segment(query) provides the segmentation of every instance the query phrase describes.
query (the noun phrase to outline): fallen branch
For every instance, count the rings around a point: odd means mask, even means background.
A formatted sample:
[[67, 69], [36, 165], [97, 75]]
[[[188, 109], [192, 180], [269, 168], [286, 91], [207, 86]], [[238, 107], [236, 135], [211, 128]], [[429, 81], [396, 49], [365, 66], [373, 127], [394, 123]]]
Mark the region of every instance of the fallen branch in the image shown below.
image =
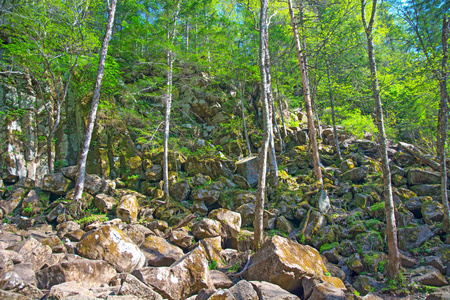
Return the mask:
[[190, 214], [187, 216], [182, 220], [175, 226], [169, 229], [168, 232], [162, 237], [166, 239], [170, 237], [170, 236], [173, 231], [182, 227], [188, 223], [196, 217], [196, 215], [194, 214]]

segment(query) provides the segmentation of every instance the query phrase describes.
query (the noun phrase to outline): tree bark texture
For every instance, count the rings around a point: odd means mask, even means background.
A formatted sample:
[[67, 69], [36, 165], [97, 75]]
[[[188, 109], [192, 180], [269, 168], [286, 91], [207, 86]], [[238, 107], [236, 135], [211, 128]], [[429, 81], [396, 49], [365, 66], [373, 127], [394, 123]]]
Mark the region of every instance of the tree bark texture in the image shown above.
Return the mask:
[[449, 24], [448, 19], [444, 15], [442, 26], [442, 53], [441, 70], [439, 78], [440, 101], [440, 105], [438, 117], [438, 145], [437, 150], [440, 162], [441, 184], [441, 194], [444, 211], [443, 230], [448, 233], [450, 232], [450, 213], [448, 200], [447, 177], [445, 146], [447, 137], [448, 113], [448, 102], [447, 79], [448, 44], [448, 38]]
[[100, 56], [97, 74], [89, 117], [85, 133], [85, 137], [78, 164], [78, 173], [73, 200], [74, 201], [78, 202], [78, 209], [81, 209], [81, 204], [80, 202], [84, 188], [85, 173], [86, 167], [86, 162], [95, 122], [99, 103], [100, 94], [106, 59], [108, 50], [108, 45], [112, 35], [112, 31], [117, 0], [112, 0], [109, 9], [109, 13], [106, 32], [103, 41]]
[[400, 270], [400, 261], [397, 238], [397, 231], [395, 215], [395, 208], [393, 200], [390, 169], [389, 164], [387, 141], [384, 124], [383, 112], [377, 73], [373, 41], [373, 27], [377, 5], [377, 0], [372, 0], [372, 9], [370, 21], [368, 25], [365, 16], [366, 4], [365, 0], [361, 0], [361, 12], [362, 20], [367, 38], [369, 64], [371, 75], [372, 90], [375, 103], [376, 124], [378, 129], [383, 176], [384, 188], [385, 210], [387, 228], [386, 232], [388, 243], [388, 253], [389, 267], [388, 274], [391, 278], [398, 277]]
[[321, 171], [316, 132], [314, 124], [314, 117], [312, 107], [307, 67], [302, 51], [302, 49], [298, 34], [297, 26], [295, 22], [295, 17], [293, 7], [292, 0], [288, 0], [290, 17], [291, 17], [291, 23], [294, 36], [294, 40], [296, 47], [297, 51], [297, 55], [300, 67], [302, 80], [306, 111], [308, 122], [308, 126], [310, 138], [314, 168], [316, 179], [323, 183], [322, 173]]

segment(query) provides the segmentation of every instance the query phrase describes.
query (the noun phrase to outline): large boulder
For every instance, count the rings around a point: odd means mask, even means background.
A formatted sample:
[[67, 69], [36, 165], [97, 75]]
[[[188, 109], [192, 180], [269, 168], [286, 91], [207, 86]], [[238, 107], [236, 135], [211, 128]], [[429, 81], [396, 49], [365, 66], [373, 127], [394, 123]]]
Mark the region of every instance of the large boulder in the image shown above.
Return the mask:
[[22, 256], [24, 261], [31, 263], [34, 271], [38, 271], [47, 263], [50, 258], [52, 254], [52, 249], [48, 246], [41, 243], [32, 237], [28, 239], [8, 248], [8, 250], [11, 250], [15, 251]]
[[15, 209], [19, 207], [19, 205], [25, 196], [26, 195], [26, 191], [22, 188], [16, 188], [6, 200], [1, 200], [0, 203], [0, 209], [1, 207], [0, 213], [2, 209], [4, 213], [6, 215], [12, 214]]
[[79, 255], [90, 259], [101, 259], [111, 264], [119, 272], [131, 272], [144, 266], [146, 261], [144, 254], [123, 231], [112, 225], [105, 225], [85, 235], [81, 241], [77, 244], [77, 248]]
[[429, 238], [433, 233], [426, 224], [421, 226], [411, 227], [399, 228], [398, 232], [399, 250], [407, 251], [412, 248], [417, 247]]
[[236, 300], [259, 300], [257, 292], [254, 289], [251, 283], [245, 280], [241, 280], [236, 284], [229, 289], [229, 290], [232, 294]]
[[322, 278], [327, 270], [318, 251], [309, 246], [301, 245], [289, 239], [278, 236], [274, 236], [263, 244], [261, 248], [252, 258], [252, 262], [243, 276], [247, 280], [267, 281], [278, 285], [282, 288], [288, 291], [295, 291], [302, 287], [301, 279], [305, 276], [317, 278]]
[[218, 201], [221, 194], [220, 190], [216, 190], [208, 188], [201, 188], [194, 190], [191, 195], [191, 197], [194, 201], [198, 203], [202, 202], [207, 205], [205, 206], [210, 206]]
[[171, 244], [167, 242], [164, 238], [150, 235], [145, 240], [141, 246], [141, 250], [142, 250], [150, 266], [160, 267], [163, 266], [169, 266], [177, 260], [181, 258], [184, 254], [182, 250], [178, 247]]
[[362, 181], [367, 177], [368, 173], [368, 168], [364, 166], [360, 167], [354, 168], [342, 174], [342, 178], [343, 180], [352, 181], [353, 183], [357, 183]]
[[163, 300], [162, 296], [157, 293], [149, 286], [145, 284], [132, 275], [130, 274], [123, 273], [119, 274], [111, 280], [110, 285], [119, 285], [120, 287], [117, 293], [117, 295], [123, 296], [128, 295], [136, 296], [140, 299], [151, 300]]
[[111, 212], [114, 207], [117, 203], [118, 201], [113, 197], [103, 193], [95, 195], [94, 204], [97, 209], [104, 213]]
[[215, 220], [210, 219], [206, 218], [203, 218], [203, 219], [193, 225], [192, 230], [192, 234], [198, 239], [202, 239], [206, 238], [219, 236], [221, 231], [221, 223]]
[[213, 289], [214, 287], [213, 283], [209, 274], [208, 262], [204, 253], [200, 248], [196, 248], [177, 261], [170, 267], [149, 267], [140, 269], [133, 272], [133, 275], [146, 284], [152, 287], [161, 295], [165, 298], [172, 300], [186, 299], [188, 297], [197, 293], [203, 289]]
[[208, 216], [211, 219], [219, 221], [224, 229], [226, 230], [227, 236], [228, 237], [233, 237], [231, 238], [237, 237], [238, 233], [240, 232], [241, 224], [241, 214], [236, 212], [235, 212], [222, 208], [218, 209], [216, 209], [210, 212]]
[[409, 186], [410, 185], [431, 184], [440, 184], [440, 174], [436, 172], [429, 171], [415, 168], [413, 168], [408, 171], [407, 177]]
[[259, 167], [259, 157], [257, 156], [251, 156], [242, 159], [237, 162], [236, 161], [236, 165], [237, 173], [244, 177], [251, 186], [256, 186], [256, 185], [258, 181]]
[[186, 181], [181, 181], [172, 185], [169, 189], [169, 193], [172, 198], [177, 201], [183, 201], [187, 200], [191, 192], [191, 188], [190, 184]]
[[259, 281], [250, 281], [253, 287], [256, 291], [260, 298], [258, 299], [263, 300], [300, 300], [299, 296], [294, 295], [283, 289], [279, 286], [278, 285], [267, 282]]
[[36, 273], [37, 286], [41, 289], [49, 289], [53, 286], [64, 282], [75, 281], [86, 287], [99, 287], [109, 283], [112, 278], [117, 274], [113, 267], [106, 262], [101, 260], [75, 259], [76, 260], [65, 261], [43, 269], [37, 272]]
[[120, 201], [116, 209], [117, 216], [124, 222], [129, 223], [131, 223], [137, 221], [137, 217], [139, 208], [139, 204], [136, 195], [132, 194], [127, 194], [122, 196]]
[[65, 177], [62, 173], [52, 173], [54, 174], [49, 174], [44, 176], [42, 184], [42, 190], [44, 191], [48, 191], [55, 194], [64, 195], [73, 187], [73, 182], [69, 179]]

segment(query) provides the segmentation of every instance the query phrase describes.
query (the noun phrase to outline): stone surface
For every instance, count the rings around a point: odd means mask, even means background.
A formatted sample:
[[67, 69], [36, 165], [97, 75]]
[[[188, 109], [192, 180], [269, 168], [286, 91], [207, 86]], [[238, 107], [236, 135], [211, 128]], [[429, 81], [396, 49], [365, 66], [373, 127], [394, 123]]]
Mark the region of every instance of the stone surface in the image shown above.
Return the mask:
[[250, 281], [250, 282], [256, 291], [258, 295], [260, 300], [300, 300], [299, 296], [294, 295], [283, 289], [279, 286], [278, 285], [267, 282], [259, 281]]
[[439, 287], [443, 286], [448, 285], [448, 283], [444, 276], [435, 268], [431, 266], [423, 266], [413, 270], [413, 273], [417, 274], [417, 276], [413, 276], [411, 279], [412, 282], [416, 282], [425, 285]]
[[112, 225], [105, 225], [91, 232], [84, 236], [82, 240], [78, 243], [77, 248], [79, 255], [94, 260], [101, 259], [111, 264], [119, 272], [131, 272], [144, 266], [146, 261], [144, 254], [123, 231]]
[[414, 168], [413, 168], [408, 171], [407, 176], [408, 184], [410, 185], [431, 184], [440, 184], [440, 177], [439, 173], [420, 169]]
[[183, 201], [187, 200], [191, 192], [191, 187], [187, 181], [180, 181], [170, 186], [169, 191], [169, 195], [175, 200], [180, 202]]
[[398, 233], [399, 249], [405, 251], [407, 251], [412, 248], [417, 246], [432, 234], [432, 233], [428, 226], [422, 224], [422, 226], [402, 228], [398, 229]]
[[240, 213], [234, 212], [223, 208], [219, 208], [214, 210], [209, 213], [208, 218], [216, 220], [220, 222], [222, 226], [226, 231], [227, 235], [224, 237], [236, 237], [240, 231], [241, 225], [241, 217]]
[[228, 277], [226, 274], [218, 270], [210, 270], [210, 276], [215, 288], [217, 289], [222, 288], [220, 289], [225, 289], [230, 288], [233, 284], [233, 283]]
[[198, 239], [202, 239], [210, 237], [215, 237], [220, 235], [221, 226], [220, 222], [211, 219], [205, 218], [203, 218], [203, 219], [193, 225], [192, 230], [192, 234]]
[[113, 197], [103, 193], [99, 194], [97, 194], [94, 199], [94, 204], [97, 209], [104, 213], [111, 211], [116, 204], [118, 203], [117, 199]]
[[364, 166], [362, 167], [360, 167], [354, 168], [342, 174], [342, 178], [343, 180], [352, 181], [353, 183], [357, 183], [362, 181], [367, 177], [368, 173], [368, 168]]
[[48, 191], [55, 194], [64, 195], [72, 188], [74, 184], [71, 180], [67, 178], [61, 173], [52, 173], [54, 174], [49, 174], [44, 176], [42, 184], [42, 190], [44, 191]]
[[34, 271], [38, 271], [51, 257], [52, 251], [50, 247], [41, 243], [34, 238], [30, 238], [16, 245], [9, 247], [8, 250], [12, 250], [17, 252], [22, 256], [24, 260], [32, 264]]
[[98, 260], [78, 259], [66, 261], [60, 263], [43, 269], [37, 272], [36, 273], [37, 286], [41, 289], [49, 289], [54, 285], [70, 281], [75, 281], [87, 287], [98, 287], [109, 283], [112, 278], [116, 275], [116, 271], [107, 262]]
[[236, 284], [229, 289], [229, 290], [232, 294], [236, 300], [259, 300], [257, 292], [254, 290], [253, 285], [249, 282], [245, 280], [241, 280]]
[[135, 296], [139, 299], [152, 300], [161, 300], [164, 298], [157, 293], [150, 287], [139, 280], [134, 276], [130, 274], [123, 273], [118, 275], [112, 279], [110, 285], [114, 282], [114, 285], [121, 285], [117, 293], [119, 296], [131, 295]]
[[279, 285], [280, 287], [289, 291], [294, 291], [301, 287], [301, 279], [303, 276], [318, 277], [322, 277], [327, 271], [318, 251], [311, 247], [302, 245], [288, 239], [276, 236], [265, 242], [261, 248], [252, 258], [252, 262], [243, 277], [247, 280], [267, 281]]
[[151, 267], [144, 268], [134, 271], [132, 274], [147, 285], [151, 286], [161, 295], [166, 298], [173, 300], [184, 299], [192, 295], [197, 293], [202, 289], [214, 288], [210, 275], [209, 276], [208, 262], [204, 254], [200, 248], [196, 248], [196, 249], [188, 253], [170, 267], [161, 267], [157, 268]]
[[215, 180], [221, 176], [225, 177], [229, 177], [233, 174], [236, 169], [236, 165], [234, 161], [227, 160], [223, 160], [216, 158], [202, 159], [195, 156], [189, 156], [185, 164], [185, 169], [188, 174], [192, 176], [200, 173], [209, 176]]
[[138, 200], [136, 196], [132, 194], [127, 194], [123, 196], [122, 196], [120, 201], [116, 209], [116, 213], [119, 218], [124, 222], [129, 223], [136, 222], [138, 214], [139, 206]]
[[83, 285], [75, 281], [68, 281], [70, 282], [66, 282], [52, 286], [49, 293], [48, 297], [51, 299], [63, 299], [70, 296], [82, 297], [95, 298], [95, 294]]
[[259, 157], [257, 156], [251, 156], [242, 159], [237, 162], [236, 165], [237, 173], [245, 178], [250, 185], [255, 187], [258, 181], [259, 167]]
[[141, 250], [142, 250], [148, 262], [148, 265], [156, 267], [169, 266], [184, 255], [183, 251], [178, 247], [171, 244], [167, 242], [164, 238], [156, 236], [148, 236], [145, 240], [141, 246]]

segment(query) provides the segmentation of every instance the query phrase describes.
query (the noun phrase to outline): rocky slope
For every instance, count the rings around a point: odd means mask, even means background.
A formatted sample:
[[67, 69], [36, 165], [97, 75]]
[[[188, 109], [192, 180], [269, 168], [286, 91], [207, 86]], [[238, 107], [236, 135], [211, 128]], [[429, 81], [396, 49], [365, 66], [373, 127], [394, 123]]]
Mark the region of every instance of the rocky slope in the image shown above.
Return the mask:
[[[44, 177], [41, 189], [26, 183], [1, 184], [1, 209], [3, 222], [0, 237], [1, 274], [0, 287], [3, 298], [18, 299], [73, 299], [77, 297], [108, 299], [274, 299], [358, 299], [367, 294], [366, 299], [375, 299], [373, 293], [385, 298], [383, 292], [414, 292], [435, 293], [428, 299], [445, 299], [449, 276], [450, 249], [447, 236], [440, 230], [444, 211], [439, 201], [439, 175], [427, 166], [434, 162], [408, 144], [400, 143], [390, 148], [399, 241], [405, 280], [396, 283], [384, 276], [387, 262], [381, 176], [375, 142], [346, 138], [343, 142], [345, 159], [341, 162], [335, 160], [332, 146], [323, 144], [320, 150], [324, 165], [326, 198], [321, 201], [329, 204], [319, 208], [319, 198], [325, 197], [314, 181], [306, 146], [293, 146], [286, 155], [281, 155], [280, 188], [269, 188], [264, 224], [267, 231], [267, 240], [258, 252], [252, 252], [252, 225], [258, 157], [249, 157], [238, 161], [216, 158], [186, 157], [176, 152], [171, 154], [172, 178], [170, 192], [172, 199], [168, 206], [162, 201], [161, 180], [161, 152], [148, 152], [130, 159], [133, 163], [126, 182], [119, 180], [106, 180], [97, 175], [87, 175], [83, 207], [86, 217], [75, 222], [71, 216], [75, 206], [70, 202], [77, 167], [68, 167]], [[330, 130], [324, 130], [324, 141], [332, 140]]]

